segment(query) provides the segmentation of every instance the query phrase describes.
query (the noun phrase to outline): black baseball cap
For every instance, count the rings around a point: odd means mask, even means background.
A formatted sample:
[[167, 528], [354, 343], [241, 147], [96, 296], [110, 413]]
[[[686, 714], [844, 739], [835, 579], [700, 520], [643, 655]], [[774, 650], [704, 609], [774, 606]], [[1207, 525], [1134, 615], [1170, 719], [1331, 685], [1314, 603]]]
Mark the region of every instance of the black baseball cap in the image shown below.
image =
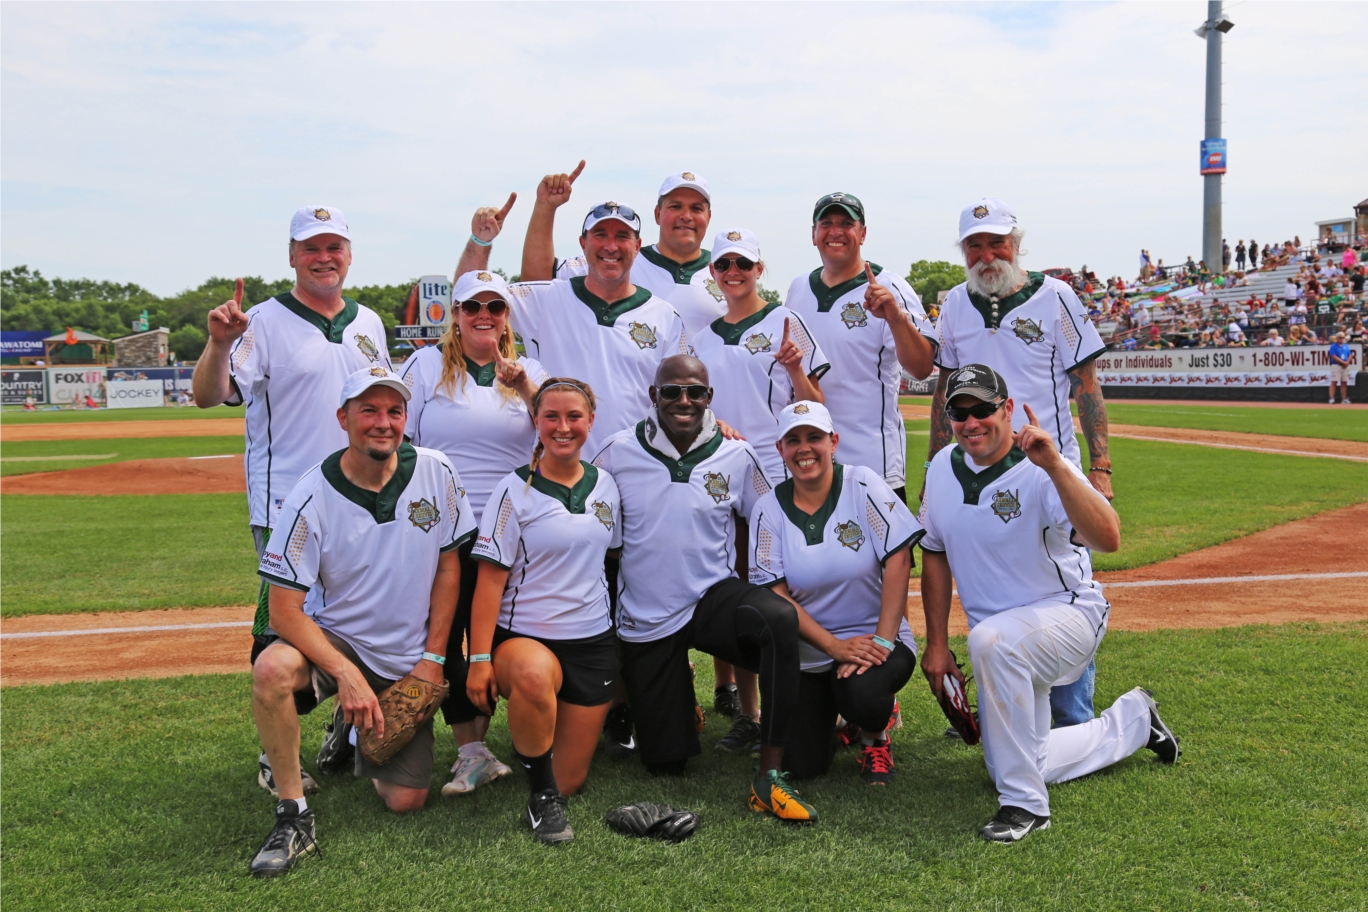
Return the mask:
[[1006, 381], [991, 368], [982, 364], [969, 364], [954, 371], [951, 375], [947, 386], [946, 399], [947, 404], [958, 395], [968, 395], [986, 402], [993, 402], [1008, 398], [1008, 391]]
[[833, 207], [839, 208], [862, 224], [865, 224], [865, 214], [862, 202], [854, 195], [842, 192], [834, 192], [824, 196], [816, 203], [813, 214], [814, 225], [825, 211]]

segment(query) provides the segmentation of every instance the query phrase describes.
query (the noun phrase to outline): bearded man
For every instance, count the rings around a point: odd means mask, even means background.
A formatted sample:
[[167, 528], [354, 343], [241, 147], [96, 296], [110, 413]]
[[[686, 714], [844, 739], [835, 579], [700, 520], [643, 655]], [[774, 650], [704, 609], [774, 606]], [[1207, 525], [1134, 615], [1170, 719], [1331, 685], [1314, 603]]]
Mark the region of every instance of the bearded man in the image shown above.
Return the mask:
[[[993, 365], [1013, 391], [1016, 402], [1029, 404], [1063, 456], [1082, 471], [1080, 448], [1074, 432], [1069, 402], [1072, 389], [1089, 454], [1088, 481], [1102, 495], [1112, 500], [1111, 463], [1108, 452], [1108, 418], [1093, 359], [1107, 350], [1080, 301], [1068, 284], [1020, 267], [1022, 231], [1011, 208], [1000, 199], [984, 198], [966, 207], [959, 218], [959, 243], [965, 259], [967, 281], [951, 290], [945, 299], [937, 326], [940, 345], [936, 356], [940, 374], [931, 411], [931, 435], [927, 466], [939, 450], [954, 442], [953, 430], [945, 409], [947, 384], [959, 368], [972, 363]], [[1094, 717], [1092, 698], [1095, 670], [1091, 664], [1078, 681], [1052, 690], [1051, 703], [1055, 725], [1080, 724]], [[1026, 424], [1024, 407], [1014, 415], [1014, 433]]]

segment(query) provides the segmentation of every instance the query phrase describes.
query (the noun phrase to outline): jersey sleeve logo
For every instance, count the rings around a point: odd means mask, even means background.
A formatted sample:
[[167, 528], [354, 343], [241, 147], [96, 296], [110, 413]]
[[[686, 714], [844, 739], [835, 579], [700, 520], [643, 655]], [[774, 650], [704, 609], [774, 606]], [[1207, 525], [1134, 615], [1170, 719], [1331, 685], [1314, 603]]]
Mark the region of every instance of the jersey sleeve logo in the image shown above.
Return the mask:
[[408, 517], [412, 525], [421, 529], [426, 533], [440, 521], [441, 515], [435, 502], [424, 498], [414, 502], [410, 502], [408, 506]]
[[867, 325], [867, 313], [860, 303], [852, 301], [845, 304], [840, 313], [840, 318], [849, 330], [858, 326], [862, 327]]
[[649, 348], [653, 349], [657, 347], [657, 337], [655, 328], [642, 323], [632, 322], [629, 326], [629, 336], [642, 350]]
[[770, 352], [772, 349], [772, 341], [771, 337], [757, 332], [748, 337], [743, 344], [746, 349], [753, 355], [764, 352]]
[[835, 530], [839, 544], [858, 552], [865, 541], [863, 530], [857, 522], [852, 520], [836, 525]]
[[361, 353], [372, 362], [378, 361], [380, 357], [380, 352], [377, 346], [368, 336], [358, 334], [355, 338], [356, 344]]
[[1013, 320], [1012, 326], [1014, 333], [1029, 345], [1044, 340], [1044, 333], [1039, 322], [1023, 318]]
[[705, 280], [704, 286], [706, 291], [717, 301], [721, 301], [724, 297], [719, 287], [714, 279], [711, 277]]
[[1015, 492], [1009, 490], [995, 492], [991, 504], [992, 512], [1006, 524], [1013, 519], [1021, 517], [1021, 505], [1018, 497], [1019, 489]]
[[595, 518], [610, 530], [614, 527], [614, 523], [611, 506], [607, 503], [602, 501], [595, 501], [592, 505]]
[[708, 472], [704, 477], [704, 486], [707, 493], [711, 496], [716, 504], [730, 499], [729, 488], [729, 476], [724, 476], [719, 473]]

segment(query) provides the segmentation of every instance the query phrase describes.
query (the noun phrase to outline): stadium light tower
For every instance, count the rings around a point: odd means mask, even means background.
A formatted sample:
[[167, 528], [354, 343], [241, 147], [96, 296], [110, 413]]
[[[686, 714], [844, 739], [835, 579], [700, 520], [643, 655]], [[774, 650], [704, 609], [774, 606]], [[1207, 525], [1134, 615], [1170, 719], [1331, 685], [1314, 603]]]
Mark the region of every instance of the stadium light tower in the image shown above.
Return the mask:
[[1207, 19], [1194, 33], [1206, 41], [1206, 88], [1204, 137], [1201, 144], [1201, 173], [1204, 177], [1203, 235], [1202, 252], [1208, 268], [1214, 273], [1224, 272], [1222, 222], [1222, 177], [1227, 167], [1227, 141], [1221, 137], [1222, 71], [1222, 38], [1235, 24], [1222, 16], [1222, 0], [1209, 0]]

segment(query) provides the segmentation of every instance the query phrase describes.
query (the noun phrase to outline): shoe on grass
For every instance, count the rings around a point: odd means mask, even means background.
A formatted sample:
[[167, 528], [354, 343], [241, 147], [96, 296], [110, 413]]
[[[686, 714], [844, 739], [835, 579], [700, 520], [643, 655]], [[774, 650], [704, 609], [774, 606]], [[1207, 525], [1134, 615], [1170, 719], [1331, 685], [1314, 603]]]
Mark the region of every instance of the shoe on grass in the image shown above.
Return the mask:
[[994, 818], [979, 831], [980, 837], [988, 841], [1003, 843], [1009, 843], [1019, 841], [1034, 831], [1046, 829], [1050, 826], [1050, 818], [1046, 816], [1039, 816], [1016, 806], [1001, 806]]
[[310, 854], [321, 854], [315, 839], [315, 820], [313, 809], [299, 811], [297, 801], [284, 799], [278, 802], [274, 827], [250, 863], [250, 874], [260, 878], [278, 876], [286, 873], [304, 856]]
[[625, 759], [635, 753], [637, 748], [634, 739], [630, 706], [626, 703], [621, 703], [612, 707], [605, 721], [604, 729], [605, 751], [610, 758], [617, 760]]
[[343, 710], [340, 702], [335, 701], [336, 705], [332, 721], [325, 726], [325, 736], [316, 761], [317, 770], [322, 774], [328, 775], [346, 771], [353, 766], [355, 747], [351, 742], [351, 733], [354, 727], [343, 720]]
[[801, 799], [797, 790], [790, 782], [790, 774], [776, 770], [761, 772], [757, 770], [753, 779], [749, 807], [753, 812], [770, 814], [784, 822], [795, 823], [815, 823], [819, 817], [816, 809]]
[[895, 770], [888, 739], [870, 745], [863, 745], [859, 759], [860, 776], [863, 782], [872, 786], [885, 786], [891, 784], [895, 777]]
[[744, 751], [757, 741], [760, 735], [760, 725], [747, 715], [739, 715], [733, 722], [727, 734], [718, 740], [715, 744], [715, 750], [728, 753], [733, 753]]
[[1173, 764], [1182, 754], [1178, 739], [1163, 721], [1157, 713], [1157, 704], [1149, 691], [1143, 688], [1135, 688], [1141, 693], [1149, 708], [1150, 714], [1150, 733], [1146, 748], [1154, 752], [1162, 763]]
[[862, 730], [859, 725], [851, 721], [838, 720], [844, 722], [837, 729], [837, 740], [841, 747], [849, 747], [859, 743], [860, 737]]
[[526, 810], [527, 820], [536, 838], [545, 845], [556, 845], [573, 840], [575, 834], [569, 824], [566, 809], [568, 799], [555, 788], [547, 788], [530, 796]]
[[480, 753], [474, 756], [459, 756], [451, 768], [452, 780], [442, 786], [441, 794], [446, 797], [471, 793], [481, 786], [490, 783], [511, 773], [511, 768], [501, 762], [485, 747]]
[[738, 687], [735, 683], [729, 683], [715, 689], [714, 696], [714, 710], [720, 715], [730, 718], [736, 718], [741, 712], [741, 706]]
[[[279, 798], [278, 790], [275, 784], [269, 760], [264, 750], [259, 754], [259, 769], [258, 782], [259, 786], [266, 790], [274, 797]], [[305, 795], [316, 794], [319, 788], [318, 784], [305, 769], [301, 757], [300, 762], [300, 774]]]

